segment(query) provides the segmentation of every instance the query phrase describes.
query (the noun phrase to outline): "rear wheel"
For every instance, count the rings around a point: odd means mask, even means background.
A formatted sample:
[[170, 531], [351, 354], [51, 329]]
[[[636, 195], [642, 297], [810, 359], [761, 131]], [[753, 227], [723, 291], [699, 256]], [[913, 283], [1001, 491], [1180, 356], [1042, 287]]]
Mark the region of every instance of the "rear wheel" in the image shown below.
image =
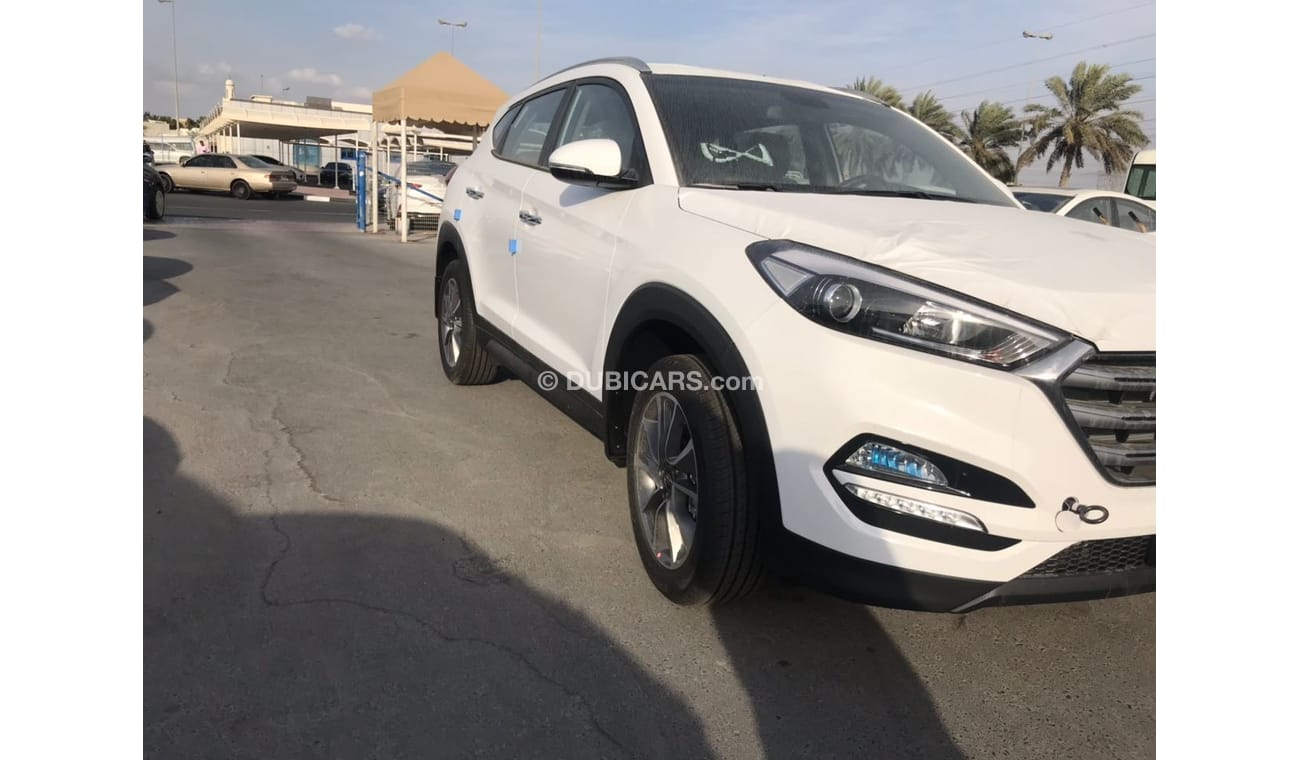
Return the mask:
[[657, 361], [648, 371], [649, 383], [635, 398], [628, 427], [627, 466], [629, 505], [638, 552], [649, 578], [664, 596], [680, 605], [719, 604], [742, 598], [754, 590], [761, 579], [757, 518], [749, 500], [741, 439], [726, 398], [709, 384], [712, 374], [697, 355], [673, 355]]
[[235, 198], [241, 200], [248, 200], [253, 194], [251, 187], [244, 180], [235, 180], [231, 186], [231, 195]]
[[165, 209], [165, 193], [162, 187], [155, 187], [146, 211], [146, 216], [151, 220], [158, 221], [164, 219]]
[[476, 331], [474, 299], [467, 269], [462, 261], [458, 259], [447, 265], [442, 275], [440, 291], [435, 305], [438, 313], [439, 352], [444, 373], [451, 382], [458, 385], [476, 385], [491, 382], [497, 376], [498, 366], [484, 348], [482, 336]]

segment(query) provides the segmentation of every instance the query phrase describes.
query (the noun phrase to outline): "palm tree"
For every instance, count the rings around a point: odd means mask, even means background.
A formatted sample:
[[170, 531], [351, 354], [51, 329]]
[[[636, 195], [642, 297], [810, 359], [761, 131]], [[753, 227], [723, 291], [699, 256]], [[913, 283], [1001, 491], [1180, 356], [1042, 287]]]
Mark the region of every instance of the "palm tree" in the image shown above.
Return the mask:
[[1010, 108], [998, 102], [982, 101], [973, 112], [961, 111], [962, 126], [956, 127], [958, 146], [979, 165], [999, 180], [1009, 183], [1015, 181], [1018, 170], [1005, 148], [1016, 146], [1023, 140], [1023, 125]]
[[895, 108], [902, 108], [903, 99], [898, 90], [873, 76], [868, 80], [858, 77], [848, 88], [866, 93]]
[[951, 141], [956, 141], [958, 134], [957, 128], [952, 115], [939, 101], [932, 91], [927, 91], [915, 96], [913, 102], [907, 109], [910, 114]]
[[1103, 170], [1109, 174], [1126, 167], [1134, 152], [1149, 142], [1140, 125], [1143, 115], [1137, 111], [1123, 108], [1123, 103], [1142, 89], [1126, 74], [1111, 74], [1109, 65], [1089, 65], [1081, 61], [1072, 71], [1068, 84], [1057, 75], [1046, 80], [1045, 85], [1057, 101], [1056, 107], [1030, 103], [1024, 109], [1031, 143], [1018, 160], [1016, 168], [1021, 169], [1046, 154], [1048, 172], [1059, 160], [1062, 164], [1059, 186], [1067, 188], [1072, 168], [1084, 168], [1084, 152], [1102, 163]]

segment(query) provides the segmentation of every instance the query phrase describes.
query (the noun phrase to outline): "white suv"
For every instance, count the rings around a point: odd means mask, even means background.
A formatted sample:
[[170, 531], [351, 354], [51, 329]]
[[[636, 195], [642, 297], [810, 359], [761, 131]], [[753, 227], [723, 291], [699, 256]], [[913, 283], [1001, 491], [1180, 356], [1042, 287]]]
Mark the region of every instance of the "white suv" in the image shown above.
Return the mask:
[[450, 180], [438, 236], [436, 304], [443, 369], [457, 385], [486, 384], [508, 368], [602, 440], [609, 459], [626, 468], [632, 527], [644, 567], [658, 590], [677, 603], [723, 602], [749, 593], [769, 568], [854, 600], [914, 609], [963, 611], [990, 604], [1093, 598], [1154, 590], [1155, 460], [1154, 245], [1144, 236], [1025, 211], [1008, 191], [944, 139], [907, 114], [863, 96], [806, 83], [625, 59], [607, 59], [574, 66], [540, 81], [501, 109], [484, 141]]

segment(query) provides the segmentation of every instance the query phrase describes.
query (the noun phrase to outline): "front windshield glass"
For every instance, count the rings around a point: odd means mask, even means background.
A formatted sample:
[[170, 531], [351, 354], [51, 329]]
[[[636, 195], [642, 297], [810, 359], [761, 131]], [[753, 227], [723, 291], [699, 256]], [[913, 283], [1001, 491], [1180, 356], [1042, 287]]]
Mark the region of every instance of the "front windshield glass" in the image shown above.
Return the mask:
[[951, 143], [892, 108], [857, 97], [765, 82], [700, 76], [654, 75], [647, 78], [683, 184], [689, 186], [823, 193], [847, 193], [967, 201], [1006, 206], [1014, 205], [995, 182], [964, 158]]

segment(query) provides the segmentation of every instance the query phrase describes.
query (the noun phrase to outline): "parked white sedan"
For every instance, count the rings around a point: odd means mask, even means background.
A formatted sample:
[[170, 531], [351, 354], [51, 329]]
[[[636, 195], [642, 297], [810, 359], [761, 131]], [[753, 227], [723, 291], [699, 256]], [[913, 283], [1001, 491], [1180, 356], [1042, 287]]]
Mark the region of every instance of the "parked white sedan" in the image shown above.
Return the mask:
[[[435, 230], [439, 222], [448, 179], [457, 165], [448, 162], [429, 159], [409, 162], [407, 166], [407, 179], [408, 187], [405, 194], [405, 202], [408, 218], [408, 227], [425, 226]], [[384, 209], [389, 227], [395, 229], [400, 220], [403, 201], [399, 199], [398, 183], [386, 180], [383, 192]]]
[[1025, 208], [1144, 233], [1154, 233], [1156, 229], [1156, 212], [1155, 203], [1114, 191], [1043, 187], [1045, 188], [1013, 187], [1012, 192]]

